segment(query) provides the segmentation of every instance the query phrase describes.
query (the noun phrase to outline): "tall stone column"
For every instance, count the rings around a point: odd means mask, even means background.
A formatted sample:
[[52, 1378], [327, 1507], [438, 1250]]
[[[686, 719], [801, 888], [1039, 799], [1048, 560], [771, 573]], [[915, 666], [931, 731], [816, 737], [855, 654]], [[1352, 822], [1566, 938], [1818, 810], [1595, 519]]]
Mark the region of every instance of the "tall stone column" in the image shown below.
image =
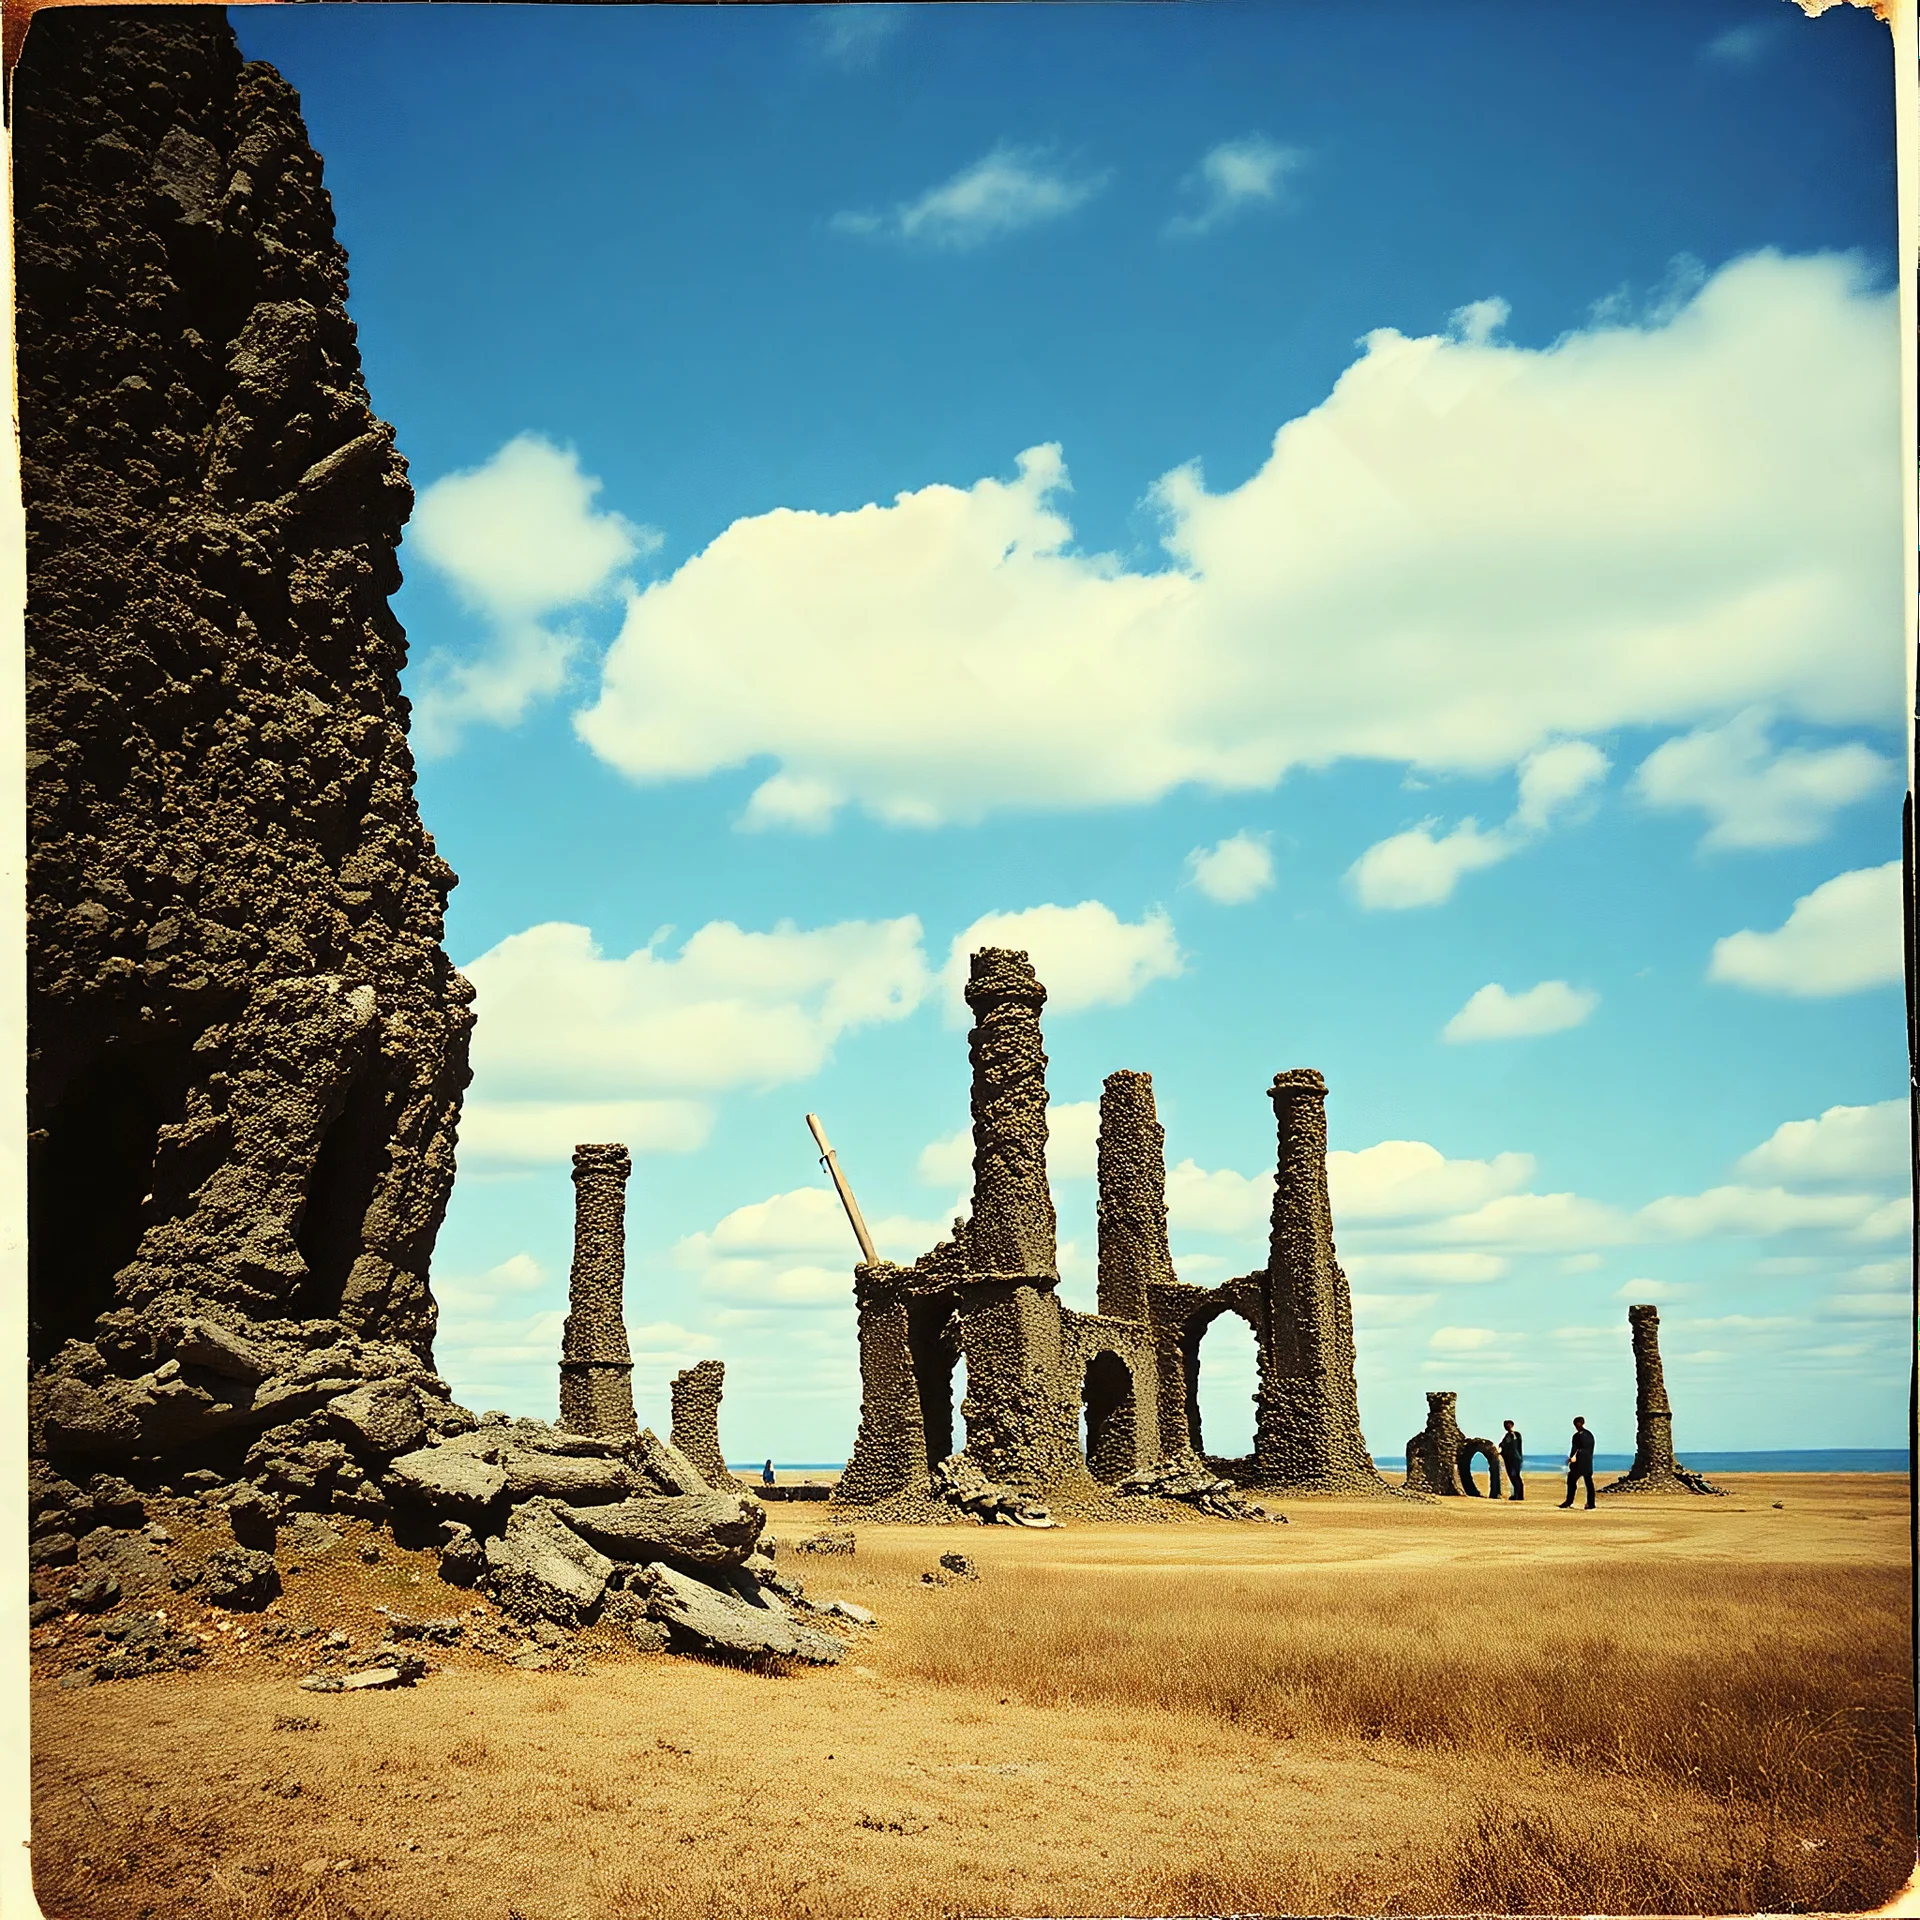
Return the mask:
[[1724, 1493], [1706, 1478], [1675, 1461], [1672, 1439], [1672, 1412], [1665, 1385], [1658, 1340], [1659, 1315], [1656, 1305], [1634, 1303], [1628, 1308], [1636, 1376], [1636, 1447], [1630, 1472], [1600, 1488], [1600, 1493], [1678, 1492], [1717, 1496]]
[[576, 1189], [575, 1245], [570, 1280], [570, 1311], [565, 1323], [560, 1368], [560, 1426], [576, 1432], [609, 1436], [633, 1435], [637, 1427], [631, 1387], [632, 1360], [623, 1317], [624, 1257], [624, 1191], [632, 1167], [628, 1150], [621, 1144], [583, 1144], [575, 1147], [572, 1174]]
[[1164, 1132], [1157, 1120], [1151, 1075], [1122, 1069], [1106, 1077], [1101, 1098], [1097, 1158], [1098, 1307], [1100, 1314], [1144, 1322], [1149, 1318], [1149, 1287], [1174, 1281], [1168, 1240]]
[[1277, 1121], [1276, 1184], [1271, 1226], [1266, 1333], [1260, 1358], [1256, 1453], [1263, 1478], [1276, 1485], [1323, 1491], [1360, 1491], [1386, 1487], [1370, 1458], [1359, 1424], [1350, 1296], [1345, 1276], [1335, 1258], [1326, 1170], [1325, 1082], [1317, 1070], [1295, 1069], [1277, 1075], [1270, 1090]]
[[1628, 1307], [1636, 1377], [1636, 1446], [1629, 1477], [1672, 1476], [1675, 1466], [1672, 1439], [1672, 1412], [1666, 1391], [1658, 1340], [1659, 1316], [1657, 1305], [1637, 1304]]
[[976, 1021], [969, 1034], [974, 1152], [974, 1181], [970, 1241], [972, 1265], [976, 1278], [1020, 1277], [1049, 1287], [1057, 1283], [1055, 1214], [1047, 1180], [1046, 1061], [1038, 1018], [1047, 996], [1025, 952], [988, 948], [973, 953], [965, 995]]

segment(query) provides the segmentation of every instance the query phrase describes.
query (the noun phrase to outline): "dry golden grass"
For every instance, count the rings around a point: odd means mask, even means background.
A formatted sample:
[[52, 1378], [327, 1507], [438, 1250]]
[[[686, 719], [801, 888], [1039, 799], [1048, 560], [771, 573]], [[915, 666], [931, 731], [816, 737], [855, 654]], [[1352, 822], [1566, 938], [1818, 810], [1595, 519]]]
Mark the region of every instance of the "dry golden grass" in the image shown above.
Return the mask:
[[[1640, 1502], [1583, 1516], [1465, 1502], [1430, 1508], [1301, 1502], [1284, 1531], [1217, 1524], [1072, 1530], [862, 1529], [853, 1561], [794, 1561], [813, 1590], [868, 1603], [883, 1619], [841, 1669], [778, 1678], [663, 1658], [603, 1659], [587, 1677], [486, 1668], [457, 1655], [412, 1693], [313, 1698], [262, 1661], [75, 1692], [36, 1688], [36, 1863], [45, 1909], [59, 1920], [208, 1913], [220, 1920], [583, 1920], [617, 1912], [638, 1919], [1230, 1912], [1726, 1912], [1875, 1906], [1904, 1880], [1914, 1858], [1904, 1483], [1781, 1478], [1722, 1502]], [[979, 1562], [979, 1582], [923, 1587], [919, 1573], [956, 1546]], [[399, 1557], [367, 1573], [385, 1591], [419, 1569]], [[321, 1720], [313, 1730], [274, 1729], [291, 1706]], [[789, 1542], [817, 1517], [775, 1516]]]

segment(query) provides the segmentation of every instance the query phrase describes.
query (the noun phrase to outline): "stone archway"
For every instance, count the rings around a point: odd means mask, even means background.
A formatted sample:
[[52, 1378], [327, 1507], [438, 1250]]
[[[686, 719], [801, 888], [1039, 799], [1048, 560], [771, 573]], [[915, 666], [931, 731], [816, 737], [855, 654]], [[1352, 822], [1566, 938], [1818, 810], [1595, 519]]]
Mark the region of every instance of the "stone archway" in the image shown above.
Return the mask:
[[[1259, 1379], [1259, 1335], [1250, 1317], [1235, 1306], [1223, 1301], [1217, 1308], [1191, 1318], [1182, 1332], [1181, 1349], [1189, 1446], [1195, 1453], [1208, 1458], [1238, 1458], [1253, 1455], [1257, 1444], [1255, 1401]], [[1201, 1400], [1202, 1356], [1207, 1337], [1224, 1321], [1233, 1323], [1213, 1345], [1216, 1368], [1226, 1356], [1225, 1349], [1242, 1349], [1227, 1360], [1227, 1367], [1237, 1372], [1244, 1361], [1248, 1392], [1244, 1450], [1233, 1451], [1240, 1435], [1225, 1412], [1225, 1405], [1216, 1398], [1214, 1408], [1216, 1430], [1209, 1441]]]
[[921, 1411], [927, 1465], [931, 1468], [957, 1451], [965, 1439], [956, 1439], [954, 1376], [960, 1356], [956, 1302], [948, 1295], [935, 1295], [910, 1301], [907, 1310], [907, 1332], [910, 1363]]
[[1484, 1459], [1488, 1469], [1488, 1496], [1499, 1499], [1503, 1491], [1502, 1464], [1497, 1450], [1490, 1440], [1476, 1437], [1464, 1439], [1457, 1450], [1456, 1465], [1460, 1493], [1479, 1498], [1481, 1490], [1473, 1475], [1473, 1462], [1476, 1456]]
[[1094, 1353], [1087, 1365], [1082, 1385], [1085, 1455], [1091, 1477], [1104, 1484], [1114, 1484], [1138, 1467], [1136, 1398], [1133, 1374], [1126, 1362], [1110, 1349]]

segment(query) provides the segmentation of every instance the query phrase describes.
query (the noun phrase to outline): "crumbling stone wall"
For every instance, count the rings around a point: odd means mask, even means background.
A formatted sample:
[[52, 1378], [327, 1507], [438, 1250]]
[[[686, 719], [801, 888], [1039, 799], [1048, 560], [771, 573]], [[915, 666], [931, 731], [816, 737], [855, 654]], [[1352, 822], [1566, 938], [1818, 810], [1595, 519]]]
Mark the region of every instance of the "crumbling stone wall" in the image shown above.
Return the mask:
[[1443, 1496], [1478, 1496], [1481, 1492], [1472, 1475], [1472, 1461], [1476, 1455], [1486, 1460], [1489, 1477], [1488, 1493], [1497, 1499], [1503, 1491], [1503, 1467], [1495, 1444], [1484, 1437], [1464, 1437], [1457, 1421], [1457, 1392], [1427, 1392], [1428, 1417], [1425, 1427], [1407, 1442], [1405, 1487], [1411, 1491]]
[[1634, 1459], [1627, 1474], [1599, 1489], [1602, 1493], [1673, 1492], [1719, 1495], [1725, 1491], [1675, 1461], [1672, 1442], [1672, 1411], [1667, 1395], [1658, 1340], [1659, 1314], [1656, 1305], [1635, 1303], [1628, 1311], [1636, 1373], [1636, 1442]]
[[726, 1467], [718, 1433], [718, 1414], [724, 1390], [725, 1364], [717, 1359], [706, 1359], [679, 1373], [670, 1385], [671, 1445], [691, 1462], [708, 1484], [718, 1489], [737, 1490], [743, 1485]]
[[1046, 996], [1025, 954], [987, 948], [971, 956], [969, 983], [975, 1160], [973, 1210], [949, 1238], [909, 1268], [882, 1261], [855, 1268], [863, 1392], [860, 1433], [836, 1497], [854, 1505], [924, 1496], [955, 1442], [950, 1383], [959, 1359], [966, 1363], [963, 1450], [971, 1472], [1014, 1493], [1093, 1491], [1199, 1452], [1199, 1340], [1221, 1311], [1239, 1312], [1253, 1328], [1261, 1357], [1254, 1458], [1233, 1468], [1260, 1483], [1317, 1491], [1386, 1491], [1359, 1430], [1349, 1290], [1334, 1255], [1325, 1174], [1324, 1081], [1310, 1069], [1279, 1075], [1271, 1089], [1279, 1125], [1279, 1163], [1269, 1266], [1210, 1290], [1180, 1283], [1168, 1253], [1164, 1145], [1148, 1074], [1121, 1070], [1104, 1082], [1098, 1145], [1099, 1313], [1074, 1314], [1057, 1301], [1053, 1209], [1046, 1181], [1045, 1065], [1038, 1020]]
[[570, 1275], [570, 1311], [564, 1326], [559, 1388], [561, 1425], [574, 1432], [610, 1436], [633, 1434], [637, 1427], [631, 1384], [632, 1360], [624, 1319], [625, 1226], [624, 1190], [632, 1165], [627, 1147], [614, 1143], [576, 1145], [572, 1173], [576, 1194], [574, 1250]]
[[[235, 1470], [251, 1442], [375, 1378], [396, 1381], [452, 1419], [431, 1368], [430, 1254], [452, 1181], [472, 995], [439, 946], [451, 874], [418, 817], [399, 679], [406, 642], [387, 605], [411, 492], [390, 431], [367, 402], [328, 197], [291, 88], [268, 66], [245, 63], [216, 9], [46, 9], [29, 32], [14, 91], [19, 393], [28, 550], [29, 1116], [30, 1341], [37, 1445], [146, 1462], [205, 1446]], [[364, 1486], [365, 1442], [346, 1443], [334, 1486]]]

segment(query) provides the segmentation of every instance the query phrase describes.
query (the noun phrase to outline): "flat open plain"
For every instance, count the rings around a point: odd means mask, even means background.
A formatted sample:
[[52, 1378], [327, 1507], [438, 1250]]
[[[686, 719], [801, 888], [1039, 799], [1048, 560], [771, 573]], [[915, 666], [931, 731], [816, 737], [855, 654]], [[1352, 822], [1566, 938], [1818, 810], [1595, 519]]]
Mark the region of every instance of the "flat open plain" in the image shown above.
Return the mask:
[[[1873, 1908], [1895, 1894], [1914, 1864], [1907, 1487], [1893, 1476], [1728, 1476], [1731, 1499], [1636, 1498], [1560, 1513], [1544, 1477], [1525, 1503], [1282, 1501], [1287, 1527], [1204, 1520], [1054, 1531], [861, 1526], [854, 1558], [807, 1558], [790, 1549], [829, 1518], [820, 1506], [772, 1510], [781, 1561], [819, 1598], [844, 1596], [880, 1615], [839, 1668], [775, 1675], [596, 1648], [587, 1673], [518, 1670], [454, 1650], [412, 1690], [325, 1697], [298, 1691], [301, 1651], [223, 1648], [209, 1669], [63, 1690], [49, 1669], [35, 1684], [36, 1875], [48, 1915], [340, 1920], [599, 1920], [599, 1916], [900, 1916], [1362, 1911], [1734, 1912]], [[376, 1567], [343, 1550], [288, 1577], [278, 1615], [371, 1634], [378, 1603], [425, 1615], [466, 1611], [474, 1596], [439, 1584], [431, 1556], [388, 1550]], [[920, 1577], [953, 1549], [972, 1556], [979, 1578], [927, 1586]]]

